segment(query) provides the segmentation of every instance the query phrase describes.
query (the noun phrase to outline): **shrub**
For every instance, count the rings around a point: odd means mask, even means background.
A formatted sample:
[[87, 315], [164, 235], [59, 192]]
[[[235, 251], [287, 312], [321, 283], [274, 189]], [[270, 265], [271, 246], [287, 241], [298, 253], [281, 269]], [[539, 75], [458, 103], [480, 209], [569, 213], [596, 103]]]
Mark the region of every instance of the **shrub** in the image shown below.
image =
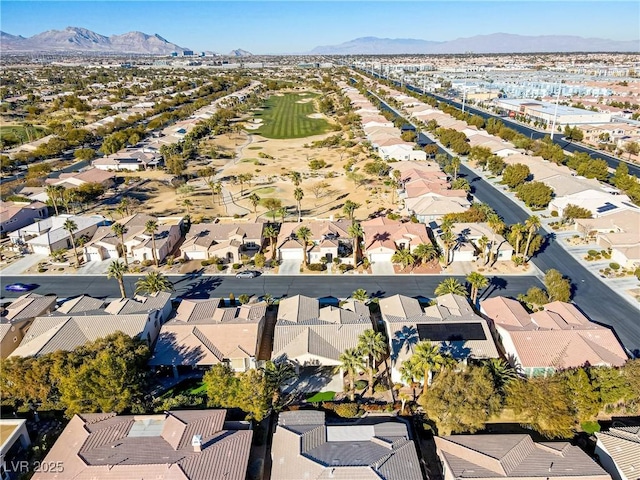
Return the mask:
[[217, 268], [218, 271], [224, 271], [226, 269], [226, 265], [220, 264], [218, 264], [216, 268]]
[[323, 271], [327, 269], [326, 264], [320, 263], [313, 263], [308, 265], [308, 269], [311, 271]]
[[47, 271], [46, 268], [39, 268], [38, 271], [38, 273], [43, 273]]
[[348, 264], [340, 264], [338, 267], [341, 273], [344, 273], [353, 269], [354, 268], [352, 265]]
[[609, 266], [612, 270], [616, 271], [620, 269], [621, 268], [619, 264], [614, 262], [613, 262], [609, 264]]
[[391, 220], [400, 220], [401, 216], [401, 215], [394, 213], [389, 213], [388, 215], [387, 213], [387, 218]]
[[357, 416], [359, 412], [359, 407], [357, 403], [343, 403], [334, 406], [334, 410], [337, 415], [344, 418], [352, 418]]
[[141, 263], [143, 267], [147, 267], [153, 265], [153, 260], [145, 260]]
[[233, 269], [236, 270], [241, 268], [242, 264], [238, 263], [234, 263], [232, 266]]
[[550, 215], [553, 217], [558, 217], [559, 215], [558, 211], [554, 211], [556, 210], [552, 211], [551, 211]]
[[358, 390], [362, 390], [366, 388], [367, 388], [368, 382], [365, 380], [359, 380], [355, 382], [355, 389]]
[[594, 257], [598, 255], [598, 252], [595, 250], [588, 250], [587, 254], [589, 255], [587, 256]]
[[374, 386], [374, 392], [379, 393], [381, 393], [386, 391], [389, 389], [383, 384], [379, 383]]

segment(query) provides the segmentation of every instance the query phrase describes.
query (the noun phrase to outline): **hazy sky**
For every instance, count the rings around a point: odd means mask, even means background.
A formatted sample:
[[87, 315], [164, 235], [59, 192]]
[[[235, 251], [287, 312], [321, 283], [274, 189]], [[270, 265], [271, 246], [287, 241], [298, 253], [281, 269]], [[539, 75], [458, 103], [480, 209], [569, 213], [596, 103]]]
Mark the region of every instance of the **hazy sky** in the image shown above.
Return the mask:
[[46, 30], [63, 29], [68, 26], [84, 27], [103, 35], [120, 34], [135, 30], [151, 34], [157, 33], [173, 43], [196, 50], [210, 50], [223, 53], [239, 48], [258, 54], [303, 53], [316, 46], [337, 44], [359, 37], [411, 38], [440, 41], [498, 32], [528, 35], [573, 35], [621, 40], [640, 40], [640, 3], [636, 0], [610, 1], [564, 1], [539, 0], [529, 2], [507, 1], [454, 0], [444, 1], [283, 1], [131, 1], [0, 1], [0, 29], [5, 32], [28, 37]]

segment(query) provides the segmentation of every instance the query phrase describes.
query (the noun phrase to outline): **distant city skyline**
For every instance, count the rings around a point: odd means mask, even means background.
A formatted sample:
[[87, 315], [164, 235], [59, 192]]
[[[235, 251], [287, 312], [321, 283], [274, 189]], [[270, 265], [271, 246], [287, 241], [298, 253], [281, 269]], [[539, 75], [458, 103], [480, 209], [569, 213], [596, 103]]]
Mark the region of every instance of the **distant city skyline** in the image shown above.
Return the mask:
[[208, 50], [223, 53], [236, 49], [244, 49], [256, 54], [305, 53], [317, 46], [339, 44], [359, 37], [408, 38], [438, 41], [496, 33], [508, 33], [524, 35], [571, 35], [618, 40], [640, 40], [640, 3], [634, 0], [604, 1], [557, 1], [549, 0], [525, 2], [468, 0], [452, 1], [348, 1], [203, 1], [181, 2], [171, 0], [149, 1], [2, 1], [0, 7], [0, 29], [7, 33], [28, 37], [47, 30], [62, 30], [69, 26], [83, 27], [106, 36], [134, 31], [160, 35], [169, 41], [196, 51]]

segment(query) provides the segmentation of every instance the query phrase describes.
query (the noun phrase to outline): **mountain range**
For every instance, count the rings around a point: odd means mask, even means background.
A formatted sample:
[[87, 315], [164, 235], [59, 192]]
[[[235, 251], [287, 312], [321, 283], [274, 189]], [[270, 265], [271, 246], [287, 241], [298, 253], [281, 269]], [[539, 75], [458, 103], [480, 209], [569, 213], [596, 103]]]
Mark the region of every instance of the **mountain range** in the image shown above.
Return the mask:
[[0, 32], [0, 48], [2, 52], [89, 52], [104, 53], [167, 54], [189, 50], [168, 41], [157, 34], [151, 35], [135, 31], [120, 35], [104, 36], [84, 28], [74, 27], [68, 27], [64, 30], [49, 30], [27, 38]]
[[486, 35], [481, 35], [441, 42], [416, 39], [396, 39], [372, 37], [361, 37], [337, 45], [319, 46], [307, 53], [312, 54], [334, 55], [379, 54], [448, 54], [477, 53], [482, 54], [497, 53], [587, 52], [640, 52], [640, 41], [619, 41], [596, 38], [587, 38], [576, 36], [553, 35], [545, 36], [529, 36], [501, 33]]

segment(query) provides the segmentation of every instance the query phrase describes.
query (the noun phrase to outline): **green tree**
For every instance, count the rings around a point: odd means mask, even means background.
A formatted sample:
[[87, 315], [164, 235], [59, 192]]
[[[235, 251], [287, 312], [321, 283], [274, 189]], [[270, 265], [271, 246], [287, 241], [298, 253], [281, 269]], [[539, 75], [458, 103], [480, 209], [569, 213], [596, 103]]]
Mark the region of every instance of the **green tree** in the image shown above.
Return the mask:
[[298, 222], [301, 222], [301, 202], [304, 197], [304, 193], [302, 189], [298, 187], [296, 187], [294, 191], [294, 197], [296, 201], [297, 205], [298, 217]]
[[311, 230], [305, 226], [301, 226], [296, 232], [296, 237], [302, 242], [303, 246], [303, 261], [305, 268], [308, 267], [308, 248], [309, 242], [312, 236]]
[[545, 290], [538, 287], [530, 287], [525, 295], [519, 295], [518, 300], [526, 303], [532, 310], [535, 307], [539, 307], [550, 302], [549, 297]]
[[48, 185], [45, 187], [45, 191], [48, 196], [49, 201], [53, 207], [55, 212], [56, 217], [59, 214], [58, 209], [58, 200], [60, 200], [62, 187], [55, 185]]
[[493, 382], [495, 390], [504, 396], [510, 383], [518, 379], [519, 377], [516, 369], [505, 360], [497, 358], [491, 358], [483, 361], [482, 364], [489, 374]]
[[[376, 332], [372, 329], [368, 329], [359, 334], [357, 347], [360, 353], [367, 358], [367, 369], [369, 376], [368, 388], [369, 390], [369, 395], [373, 395], [373, 387], [375, 378], [375, 374], [377, 371], [377, 364], [383, 357], [387, 350], [387, 344], [386, 339], [382, 333]], [[354, 294], [359, 293], [358, 289]]]
[[457, 372], [452, 369], [444, 369], [434, 381], [429, 395], [422, 395], [419, 400], [420, 405], [424, 408], [428, 417], [435, 422], [439, 435], [449, 435], [453, 433], [473, 433], [483, 428], [491, 416], [499, 411], [502, 399], [496, 393], [491, 377], [485, 368], [473, 366], [466, 366], [461, 372]]
[[266, 198], [262, 199], [262, 203], [265, 208], [269, 211], [269, 213], [272, 217], [274, 224], [276, 219], [277, 210], [282, 207], [282, 201], [279, 199], [271, 197]]
[[425, 264], [432, 260], [437, 259], [439, 255], [439, 250], [436, 246], [431, 243], [424, 243], [417, 245], [413, 252], [413, 256], [414, 256], [416, 260], [423, 264]]
[[76, 240], [74, 234], [78, 229], [77, 224], [72, 219], [68, 218], [63, 225], [63, 229], [69, 232], [70, 239], [76, 260], [76, 268], [80, 266], [80, 261], [77, 250], [76, 245]]
[[458, 178], [452, 182], [451, 183], [451, 189], [456, 190], [463, 190], [468, 193], [471, 191], [471, 187], [468, 180], [464, 178]]
[[519, 199], [520, 199], [530, 208], [546, 208], [551, 201], [553, 196], [553, 189], [542, 182], [534, 181], [525, 183], [517, 187], [516, 193]]
[[509, 241], [514, 247], [515, 252], [515, 256], [518, 257], [520, 253], [521, 243], [527, 230], [525, 226], [519, 223], [518, 223], [511, 226], [509, 230]]
[[114, 278], [117, 280], [120, 290], [122, 299], [127, 297], [124, 282], [124, 274], [128, 271], [128, 267], [125, 264], [118, 261], [113, 261], [109, 266], [107, 272], [107, 278]]
[[159, 263], [157, 254], [155, 238], [156, 231], [158, 230], [158, 226], [157, 221], [153, 220], [148, 220], [145, 224], [145, 232], [151, 236], [152, 244], [152, 255], [155, 266], [158, 267]]
[[353, 403], [355, 392], [355, 376], [365, 368], [365, 363], [362, 355], [357, 348], [351, 348], [344, 351], [339, 357], [340, 364], [338, 368], [342, 371], [346, 372], [350, 384], [349, 391], [350, 399]]
[[568, 370], [562, 373], [568, 388], [570, 392], [569, 397], [571, 399], [573, 408], [576, 413], [579, 422], [589, 421], [595, 419], [600, 409], [599, 397], [598, 392], [592, 383], [587, 372], [583, 367], [578, 369]]
[[295, 187], [299, 187], [302, 182], [302, 177], [300, 173], [301, 172], [293, 171], [289, 173], [289, 176], [291, 180]]
[[434, 292], [436, 296], [440, 296], [445, 295], [450, 293], [458, 295], [467, 296], [467, 291], [463, 285], [454, 278], [450, 277], [442, 281], [436, 288]]
[[351, 294], [351, 298], [354, 300], [359, 301], [365, 303], [369, 301], [370, 299], [365, 289], [357, 289]]
[[628, 159], [631, 160], [631, 157], [639, 154], [640, 152], [640, 145], [638, 142], [632, 141], [631, 142], [627, 142], [624, 147], [625, 152], [629, 154]]
[[455, 246], [457, 242], [455, 237], [450, 229], [445, 229], [441, 237], [444, 246], [445, 254], [445, 263], [448, 267], [451, 261], [450, 259], [452, 250]]
[[465, 278], [469, 283], [471, 287], [471, 299], [474, 306], [477, 306], [477, 300], [479, 289], [485, 288], [489, 283], [489, 279], [480, 273], [476, 272], [472, 272]]
[[432, 344], [429, 340], [424, 340], [417, 343], [413, 349], [413, 353], [409, 359], [404, 361], [403, 364], [408, 363], [409, 365], [407, 369], [414, 378], [422, 379], [423, 385], [423, 395], [427, 393], [428, 386], [431, 384], [432, 374], [439, 372], [445, 367], [456, 362], [447, 354], [442, 353], [439, 344]]
[[502, 182], [506, 184], [509, 188], [513, 189], [524, 183], [530, 174], [530, 170], [527, 165], [515, 163], [507, 166], [504, 170], [502, 174]]
[[571, 221], [575, 219], [587, 219], [592, 218], [592, 212], [585, 208], [572, 204], [568, 204], [563, 210], [563, 218], [567, 220], [567, 221]]
[[160, 292], [174, 291], [174, 286], [161, 272], [149, 272], [146, 276], [139, 279], [136, 284], [135, 294], [143, 293], [144, 294], [151, 295]]
[[565, 438], [572, 437], [576, 422], [569, 390], [560, 375], [553, 375], [549, 377], [535, 377], [527, 379], [521, 379], [511, 382], [507, 390], [505, 405], [512, 410], [518, 416], [520, 423], [531, 425], [534, 430], [549, 438]]
[[561, 273], [554, 269], [550, 269], [545, 274], [544, 282], [549, 297], [551, 301], [569, 302], [571, 295], [571, 283], [569, 279], [564, 277]]
[[219, 363], [212, 366], [203, 376], [203, 380], [206, 385], [208, 404], [209, 407], [227, 408], [233, 401], [236, 396], [237, 384], [237, 380], [233, 371], [228, 363]]

